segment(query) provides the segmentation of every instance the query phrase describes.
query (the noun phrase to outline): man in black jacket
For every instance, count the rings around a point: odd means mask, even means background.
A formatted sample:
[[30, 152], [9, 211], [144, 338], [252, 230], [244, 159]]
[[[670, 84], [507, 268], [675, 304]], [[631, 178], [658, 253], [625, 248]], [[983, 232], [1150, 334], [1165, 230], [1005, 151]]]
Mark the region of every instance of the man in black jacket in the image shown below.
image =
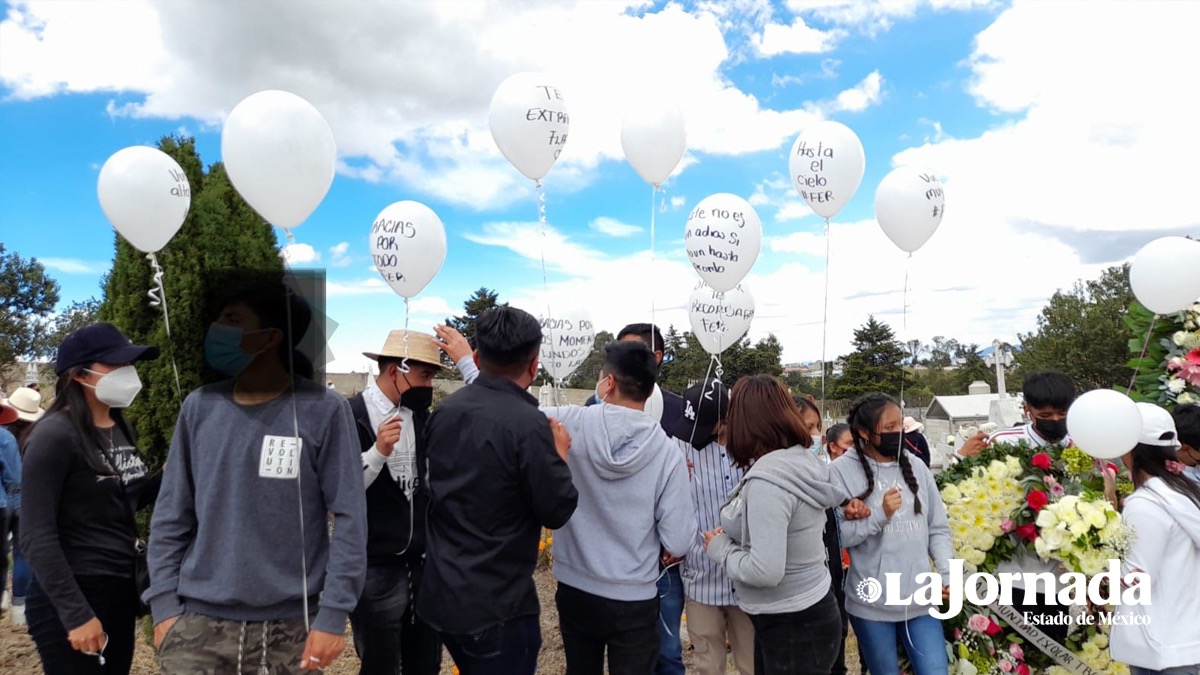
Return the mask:
[[428, 446], [437, 450], [429, 456], [428, 484], [431, 500], [428, 519], [426, 568], [418, 600], [418, 615], [438, 630], [462, 675], [533, 675], [541, 645], [540, 608], [533, 579], [542, 527], [556, 529], [566, 524], [577, 506], [578, 496], [565, 460], [570, 440], [561, 424], [539, 412], [537, 400], [525, 391], [537, 375], [542, 334], [538, 320], [517, 308], [499, 307], [488, 310], [477, 320], [475, 360], [482, 372], [477, 380], [447, 398], [430, 418], [426, 431]]
[[362, 675], [436, 675], [440, 670], [441, 646], [435, 631], [415, 615], [414, 590], [419, 589], [425, 546], [425, 516], [428, 506], [428, 493], [425, 484], [426, 450], [423, 434], [432, 401], [432, 378], [441, 370], [439, 350], [432, 335], [409, 331], [392, 331], [379, 353], [364, 353], [379, 364], [379, 375], [369, 382], [365, 391], [350, 399], [362, 450], [362, 464], [367, 503], [368, 542], [368, 567], [365, 588], [351, 619]]

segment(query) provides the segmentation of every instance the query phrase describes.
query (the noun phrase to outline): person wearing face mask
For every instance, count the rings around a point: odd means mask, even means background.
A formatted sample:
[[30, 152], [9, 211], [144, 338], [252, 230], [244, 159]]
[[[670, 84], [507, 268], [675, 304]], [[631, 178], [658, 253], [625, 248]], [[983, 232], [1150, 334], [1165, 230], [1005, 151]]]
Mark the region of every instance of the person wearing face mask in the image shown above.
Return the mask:
[[131, 666], [139, 605], [137, 579], [139, 537], [134, 512], [154, 502], [161, 478], [150, 474], [121, 411], [130, 405], [142, 387], [134, 363], [159, 357], [159, 347], [132, 344], [115, 326], [102, 322], [71, 333], [59, 347], [54, 369], [59, 378], [57, 396], [49, 411], [29, 431], [24, 443], [20, 544], [34, 576], [25, 605], [28, 628], [47, 674], [128, 674]]
[[428, 498], [425, 487], [426, 445], [423, 435], [433, 397], [433, 379], [441, 370], [438, 345], [433, 336], [413, 331], [392, 330], [379, 353], [363, 353], [378, 364], [380, 374], [368, 382], [367, 390], [349, 399], [362, 449], [362, 466], [367, 502], [368, 537], [367, 542], [368, 566], [365, 588], [350, 619], [363, 675], [396, 673], [436, 675], [440, 670], [441, 648], [436, 632], [415, 615], [414, 590], [419, 588], [425, 545], [424, 529]]
[[1070, 447], [1073, 443], [1067, 432], [1066, 419], [1067, 412], [1075, 397], [1075, 388], [1072, 380], [1065, 374], [1054, 371], [1040, 371], [1026, 374], [1022, 386], [1024, 403], [1023, 410], [1029, 421], [1023, 425], [994, 432], [990, 435], [979, 434], [970, 439], [954, 452], [956, 460], [976, 455], [983, 449], [996, 444], [1025, 442], [1036, 449], [1050, 444]]
[[[866, 504], [865, 517], [853, 518], [848, 512], [841, 522], [842, 543], [848, 548], [851, 560], [846, 586], [859, 589], [869, 579], [882, 580], [893, 574], [899, 577], [899, 597], [911, 597], [918, 587], [917, 576], [930, 571], [931, 561], [944, 580], [949, 578], [949, 561], [954, 554], [948, 521], [933, 474], [923, 463], [912, 458], [904, 439], [902, 412], [895, 400], [883, 393], [866, 394], [854, 402], [847, 417], [854, 439], [854, 448], [832, 463], [834, 482]], [[942, 624], [922, 607], [889, 605], [867, 601], [860, 593], [846, 595], [846, 610], [871, 675], [899, 675], [896, 644], [900, 640], [912, 664], [914, 675], [946, 675], [948, 663]], [[943, 589], [944, 597], [949, 595], [949, 586]]]
[[253, 280], [224, 297], [204, 342], [207, 364], [229, 378], [194, 390], [183, 403], [173, 437], [162, 489], [153, 514], [149, 552], [151, 584], [144, 596], [152, 610], [161, 671], [166, 674], [247, 671], [286, 673], [326, 669], [342, 653], [347, 620], [361, 593], [367, 568], [366, 509], [360, 449], [350, 405], [344, 397], [311, 380], [312, 367], [296, 349], [301, 337], [312, 330], [312, 309], [276, 277]]

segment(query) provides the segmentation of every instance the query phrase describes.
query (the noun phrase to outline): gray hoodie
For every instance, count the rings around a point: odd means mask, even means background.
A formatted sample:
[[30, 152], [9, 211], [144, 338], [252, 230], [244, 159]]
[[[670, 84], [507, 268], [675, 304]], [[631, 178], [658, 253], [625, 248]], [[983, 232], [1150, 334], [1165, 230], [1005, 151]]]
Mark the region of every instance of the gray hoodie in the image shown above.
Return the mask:
[[801, 611], [814, 605], [830, 592], [831, 581], [826, 562], [827, 554], [823, 534], [827, 520], [826, 509], [842, 504], [848, 495], [831, 483], [829, 468], [806, 448], [796, 446], [769, 453], [756, 461], [721, 508], [721, 521], [726, 533], [713, 538], [707, 549], [708, 556], [723, 566], [733, 581], [740, 607], [749, 614], [777, 614]]
[[542, 408], [543, 413], [562, 422], [573, 439], [567, 462], [578, 493], [578, 506], [568, 523], [556, 533], [553, 546], [555, 578], [560, 582], [598, 596], [619, 601], [641, 601], [655, 598], [661, 548], [676, 556], [685, 556], [698, 533], [697, 517], [690, 493], [686, 464], [674, 442], [667, 437], [657, 422], [642, 412], [610, 404]]
[[[933, 474], [924, 463], [911, 456], [909, 461], [918, 486], [923, 513], [915, 514], [913, 495], [904, 480], [899, 462], [880, 463], [868, 458], [876, 485], [866, 502], [872, 513], [867, 518], [841, 521], [842, 544], [848, 551], [851, 561], [846, 582], [846, 611], [852, 616], [875, 621], [900, 622], [928, 613], [925, 606], [887, 606], [882, 597], [870, 604], [856, 591], [866, 579], [871, 578], [886, 586], [886, 573], [898, 573], [900, 597], [911, 597], [920, 586], [916, 575], [931, 572], [931, 559], [944, 580], [949, 580], [949, 561], [953, 554], [948, 521]], [[835, 478], [849, 495], [857, 496], [866, 491], [867, 482], [858, 451], [852, 449], [831, 464]], [[901, 489], [902, 505], [889, 521], [882, 505], [884, 495], [895, 485]]]

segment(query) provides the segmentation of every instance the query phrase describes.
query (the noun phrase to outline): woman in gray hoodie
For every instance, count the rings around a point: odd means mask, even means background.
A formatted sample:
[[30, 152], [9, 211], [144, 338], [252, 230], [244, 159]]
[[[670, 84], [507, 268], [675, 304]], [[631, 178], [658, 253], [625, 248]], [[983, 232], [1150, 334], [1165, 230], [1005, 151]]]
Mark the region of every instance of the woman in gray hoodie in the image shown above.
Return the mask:
[[737, 592], [739, 606], [749, 615], [755, 629], [755, 674], [828, 675], [836, 657], [841, 630], [840, 614], [831, 586], [823, 537], [827, 508], [842, 504], [848, 496], [831, 484], [829, 469], [809, 450], [812, 440], [786, 387], [777, 378], [762, 375], [741, 378], [732, 390], [728, 418], [728, 454], [740, 466], [750, 468], [721, 509], [722, 527], [705, 534], [707, 555], [725, 568]]

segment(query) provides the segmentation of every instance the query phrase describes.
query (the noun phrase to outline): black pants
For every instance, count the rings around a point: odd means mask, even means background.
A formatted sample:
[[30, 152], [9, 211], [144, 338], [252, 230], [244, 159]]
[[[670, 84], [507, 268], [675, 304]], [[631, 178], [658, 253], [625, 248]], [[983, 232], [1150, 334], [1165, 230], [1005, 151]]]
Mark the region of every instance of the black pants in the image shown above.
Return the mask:
[[657, 626], [659, 614], [659, 602], [657, 596], [645, 601], [618, 601], [605, 598], [559, 583], [556, 597], [568, 675], [600, 675], [604, 672], [605, 652], [607, 647], [608, 675], [651, 675], [655, 670], [660, 647]]
[[476, 634], [462, 635], [440, 633], [440, 637], [453, 659], [461, 675], [535, 675], [537, 668], [537, 661], [542, 643], [540, 618], [537, 614], [515, 618], [488, 628]]
[[824, 598], [811, 607], [797, 612], [781, 614], [763, 614], [750, 616], [755, 629], [755, 675], [829, 675], [837, 654], [837, 640], [842, 634], [842, 621], [833, 592], [829, 591]]
[[26, 616], [29, 634], [35, 643], [46, 675], [129, 675], [133, 656], [136, 622], [139, 605], [134, 578], [78, 576], [76, 580], [84, 596], [108, 636], [108, 643], [102, 654], [106, 665], [101, 666], [99, 657], [86, 655], [72, 648], [67, 637], [67, 632], [59, 618], [57, 610], [42, 590], [36, 579], [31, 584], [26, 606]]
[[369, 566], [364, 588], [356, 608], [350, 616], [356, 649], [361, 661], [360, 675], [436, 675], [440, 672], [441, 658], [441, 644], [436, 631], [415, 615], [412, 590], [420, 586], [419, 574], [411, 577], [408, 566]]
[[[830, 671], [831, 675], [847, 675], [848, 671], [846, 666], [845, 657], [845, 645], [849, 630], [849, 617], [845, 608], [845, 596], [840, 587], [835, 587], [834, 592], [835, 600], [837, 604], [839, 612], [841, 625], [840, 638], [837, 643], [838, 651], [833, 665]], [[861, 672], [865, 675], [866, 671], [864, 666]]]

